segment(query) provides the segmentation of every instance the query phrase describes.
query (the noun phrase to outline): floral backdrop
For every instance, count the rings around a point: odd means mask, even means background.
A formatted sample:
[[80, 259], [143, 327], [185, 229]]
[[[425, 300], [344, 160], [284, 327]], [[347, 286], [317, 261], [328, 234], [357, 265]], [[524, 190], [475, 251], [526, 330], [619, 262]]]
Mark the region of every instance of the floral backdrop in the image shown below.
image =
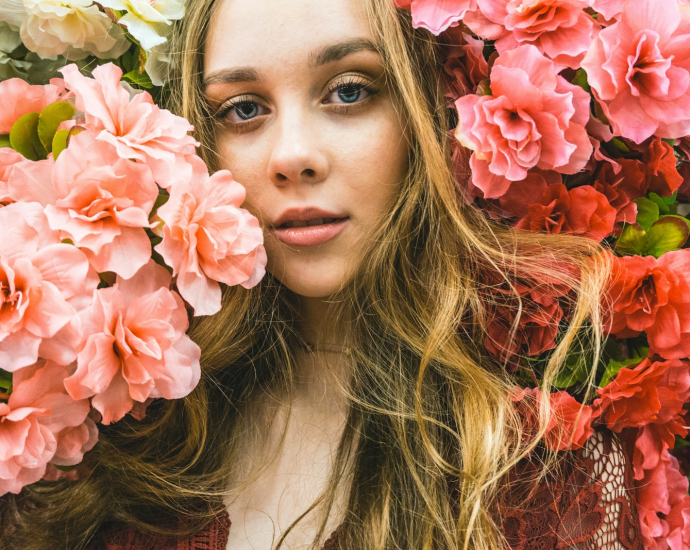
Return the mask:
[[[0, 308], [0, 495], [42, 479], [75, 478], [81, 458], [98, 440], [98, 423], [113, 423], [128, 413], [140, 417], [151, 398], [181, 398], [192, 390], [199, 378], [199, 349], [187, 336], [188, 314], [209, 315], [220, 308], [220, 283], [250, 287], [261, 279], [266, 261], [258, 222], [241, 207], [245, 191], [226, 170], [211, 174], [196, 153], [189, 122], [157, 106], [165, 83], [171, 26], [184, 16], [184, 0], [0, 0]], [[690, 183], [690, 1], [678, 0], [390, 0], [411, 13], [413, 26], [440, 36], [448, 106], [458, 114], [452, 141], [459, 177], [461, 197], [493, 219], [521, 230], [579, 235], [605, 244], [614, 261], [606, 299], [612, 306], [605, 324], [608, 338], [596, 374], [594, 393], [585, 391], [591, 368], [582, 351], [573, 350], [551, 396], [556, 414], [545, 441], [554, 449], [579, 448], [602, 424], [620, 435], [631, 447], [638, 509], [646, 549], [690, 548], [690, 426]], [[485, 344], [490, 353], [507, 362], [516, 379], [516, 401], [541, 399], [538, 364], [557, 346], [569, 288], [528, 280], [497, 288]]]

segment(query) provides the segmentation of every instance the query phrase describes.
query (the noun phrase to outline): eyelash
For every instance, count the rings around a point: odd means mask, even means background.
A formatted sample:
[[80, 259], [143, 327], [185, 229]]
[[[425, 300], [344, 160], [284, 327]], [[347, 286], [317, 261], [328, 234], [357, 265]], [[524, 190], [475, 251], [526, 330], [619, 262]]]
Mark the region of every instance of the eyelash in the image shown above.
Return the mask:
[[[364, 91], [368, 93], [367, 97], [350, 104], [334, 104], [336, 111], [342, 114], [349, 114], [353, 108], [357, 108], [368, 101], [380, 91], [370, 83], [361, 77], [353, 75], [346, 75], [329, 86], [327, 94], [329, 96], [336, 92], [341, 88], [352, 87], [356, 87], [358, 91]], [[238, 132], [247, 131], [251, 129], [251, 125], [255, 123], [260, 116], [254, 117], [243, 122], [233, 122], [227, 120], [228, 114], [239, 105], [247, 103], [261, 104], [253, 100], [252, 96], [239, 96], [231, 99], [221, 106], [214, 116], [218, 120]]]

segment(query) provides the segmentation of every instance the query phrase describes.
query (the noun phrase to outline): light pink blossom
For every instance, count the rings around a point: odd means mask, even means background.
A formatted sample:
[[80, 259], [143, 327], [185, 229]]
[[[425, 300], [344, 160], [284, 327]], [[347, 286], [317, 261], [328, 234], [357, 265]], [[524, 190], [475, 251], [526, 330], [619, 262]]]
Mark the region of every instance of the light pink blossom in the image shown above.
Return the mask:
[[54, 460], [66, 461], [55, 456], [59, 449], [72, 455], [65, 460], [72, 463], [95, 444], [95, 438], [70, 442], [64, 441], [65, 434], [86, 424], [90, 408], [88, 399], [74, 400], [66, 393], [63, 382], [68, 373], [67, 368], [51, 362], [41, 361], [14, 373], [13, 390], [7, 403], [0, 402], [0, 495], [8, 492], [19, 493], [23, 486], [40, 480], [45, 473], [47, 464]]
[[690, 134], [690, 15], [686, 9], [683, 13], [675, 0], [628, 0], [618, 21], [600, 32], [593, 42], [582, 64], [594, 93], [613, 127], [614, 133], [640, 143], [652, 135], [664, 138], [679, 138]]
[[610, 20], [619, 17], [622, 11], [626, 0], [590, 0], [590, 6], [598, 13], [604, 16], [605, 19]]
[[169, 288], [171, 277], [166, 269], [151, 261], [128, 280], [118, 279], [114, 287], [100, 289], [95, 293], [93, 305], [81, 313], [85, 337], [78, 355], [76, 372], [63, 382], [70, 395], [77, 400], [92, 397], [92, 406], [102, 414], [102, 424], [108, 424], [119, 420], [134, 407], [135, 402], [143, 403], [150, 398], [176, 399], [186, 396], [198, 383], [200, 376], [200, 349], [185, 333], [188, 327], [187, 313], [181, 298]]
[[0, 203], [14, 202], [9, 191], [8, 182], [12, 171], [15, 165], [26, 160], [23, 156], [7, 146], [3, 148], [0, 148]]
[[97, 133], [98, 139], [112, 144], [120, 157], [146, 163], [150, 168], [157, 183], [162, 187], [167, 188], [182, 175], [187, 174], [192, 170], [185, 156], [195, 154], [197, 142], [187, 133], [194, 129], [186, 120], [156, 106], [149, 92], [142, 92], [132, 96], [119, 84], [123, 72], [116, 66], [110, 63], [93, 69], [93, 78], [84, 77], [74, 63], [61, 69], [66, 85], [75, 95], [77, 108], [85, 114], [85, 124], [88, 130]]
[[580, 88], [571, 84], [556, 74], [553, 62], [543, 56], [534, 46], [525, 45], [505, 53], [496, 60], [491, 73], [491, 96], [471, 95], [459, 98], [455, 103], [460, 118], [455, 134], [460, 143], [472, 150], [473, 184], [484, 192], [485, 198], [497, 198], [505, 194], [512, 182], [524, 180], [531, 169], [552, 170], [562, 174], [573, 174], [585, 167], [594, 149], [584, 127], [589, 119], [589, 95]]
[[500, 54], [524, 44], [531, 44], [535, 46], [560, 67], [578, 68], [588, 49], [597, 28], [595, 20], [583, 10], [589, 6], [585, 0], [477, 0], [479, 9], [469, 14], [465, 21], [472, 31], [482, 37], [496, 40], [495, 47]]
[[[129, 278], [149, 260], [152, 247], [144, 229], [149, 226], [148, 217], [158, 195], [158, 189], [147, 166], [119, 157], [113, 146], [107, 142], [95, 140], [85, 132], [73, 137], [68, 148], [62, 152], [51, 172], [51, 181], [38, 181], [39, 174], [34, 170], [25, 173], [17, 168], [12, 180], [26, 176], [24, 189], [32, 189], [36, 200], [42, 200], [45, 205], [45, 212], [52, 229], [59, 230], [62, 238], [68, 238], [87, 255], [91, 263], [98, 272], [112, 271], [125, 278]], [[17, 179], [17, 184], [25, 181]]]
[[438, 35], [449, 27], [454, 26], [464, 17], [467, 12], [476, 9], [477, 5], [477, 0], [395, 0], [395, 5], [400, 8], [410, 10], [412, 14], [412, 21], [415, 28], [424, 28], [436, 35]]
[[181, 295], [191, 304], [197, 315], [209, 315], [221, 310], [221, 292], [218, 282], [250, 288], [258, 283], [265, 273], [266, 255], [263, 245], [263, 235], [257, 219], [240, 207], [246, 196], [245, 188], [235, 181], [229, 171], [223, 169], [210, 176], [204, 163], [196, 157], [193, 161], [194, 171], [192, 181], [178, 183], [171, 188], [169, 201], [158, 209], [158, 215], [163, 221], [163, 240], [156, 248], [177, 277], [177, 285]]
[[61, 243], [58, 233], [51, 229], [38, 203], [14, 203], [0, 209], [0, 319], [0, 363], [3, 369], [12, 372], [36, 362], [39, 356], [64, 364], [74, 361], [79, 338], [77, 314], [79, 308], [83, 307], [98, 283], [98, 277], [89, 266], [88, 260], [82, 252], [73, 246]]
[[61, 90], [59, 78], [47, 85], [31, 85], [18, 77], [0, 82], [0, 96], [2, 100], [2, 109], [0, 109], [0, 134], [9, 134], [13, 125], [20, 117], [31, 112], [40, 112], [48, 105], [60, 99]]

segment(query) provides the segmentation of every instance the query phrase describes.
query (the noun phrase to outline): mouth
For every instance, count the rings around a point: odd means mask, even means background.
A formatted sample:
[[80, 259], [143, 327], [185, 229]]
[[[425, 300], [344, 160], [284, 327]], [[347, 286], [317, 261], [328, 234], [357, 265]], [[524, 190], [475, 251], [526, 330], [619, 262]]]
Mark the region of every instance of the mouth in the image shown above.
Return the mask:
[[318, 226], [330, 224], [336, 222], [343, 220], [348, 218], [317, 218], [309, 220], [297, 220], [286, 222], [276, 227], [276, 229], [284, 229], [304, 227]]
[[296, 246], [313, 246], [322, 244], [334, 238], [338, 235], [346, 228], [350, 220], [348, 216], [343, 218], [316, 218], [309, 220], [296, 220], [286, 222], [275, 227], [272, 232], [275, 237], [285, 244]]

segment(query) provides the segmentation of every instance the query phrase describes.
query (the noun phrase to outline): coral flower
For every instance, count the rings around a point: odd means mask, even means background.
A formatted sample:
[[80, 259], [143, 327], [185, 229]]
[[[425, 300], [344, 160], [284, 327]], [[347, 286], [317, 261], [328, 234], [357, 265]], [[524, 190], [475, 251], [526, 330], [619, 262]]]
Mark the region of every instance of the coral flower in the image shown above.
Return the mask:
[[455, 104], [460, 118], [456, 131], [457, 140], [474, 152], [471, 159], [474, 185], [483, 191], [485, 198], [497, 198], [506, 193], [512, 181], [524, 180], [531, 169], [553, 170], [563, 174], [573, 174], [584, 168], [591, 156], [593, 147], [585, 129], [589, 116], [590, 97], [584, 90], [569, 83], [556, 74], [553, 62], [546, 58], [534, 46], [526, 45], [505, 53], [495, 61], [491, 75], [491, 88], [493, 96], [472, 95], [459, 98]]
[[118, 157], [113, 146], [84, 132], [73, 137], [68, 148], [62, 152], [51, 171], [51, 179], [42, 178], [37, 168], [41, 163], [34, 163], [29, 167], [15, 168], [9, 187], [15, 197], [22, 200], [33, 199], [45, 205], [45, 212], [52, 229], [60, 231], [62, 238], [68, 238], [85, 253], [97, 272], [112, 271], [126, 278], [130, 277], [150, 259], [151, 245], [144, 229], [149, 226], [148, 216], [159, 193], [148, 166]]
[[130, 94], [120, 85], [122, 71], [111, 62], [93, 69], [93, 79], [83, 76], [76, 65], [69, 65], [61, 69], [66, 86], [75, 94], [77, 108], [85, 113], [86, 128], [98, 134], [98, 139], [110, 143], [121, 158], [138, 160], [149, 166], [157, 183], [166, 189], [182, 175], [186, 175], [192, 170], [185, 156], [195, 154], [197, 142], [188, 134], [193, 128], [185, 119], [155, 105], [150, 94], [146, 92], [139, 93], [130, 98]]
[[80, 315], [84, 329], [85, 339], [78, 354], [76, 371], [64, 381], [66, 389], [75, 400], [92, 397], [92, 404], [102, 415], [102, 424], [108, 424], [119, 420], [134, 407], [135, 402], [142, 403], [151, 398], [177, 399], [186, 396], [198, 383], [200, 376], [200, 349], [185, 333], [188, 327], [187, 313], [181, 298], [168, 288], [172, 279], [167, 270], [151, 261], [128, 280], [118, 278], [115, 287], [98, 289], [93, 304]]
[[455, 25], [470, 11], [476, 9], [477, 5], [477, 0], [394, 0], [397, 7], [410, 10], [412, 14], [412, 19], [413, 27], [418, 28], [424, 28], [437, 35], [451, 26]]
[[559, 391], [550, 395], [552, 414], [555, 421], [554, 427], [545, 434], [544, 441], [547, 446], [554, 450], [580, 449], [594, 432], [592, 425], [593, 421], [599, 415], [598, 411], [589, 405], [582, 405], [566, 391]]
[[640, 143], [654, 134], [662, 138], [679, 138], [690, 134], [690, 19], [675, 0], [628, 0], [618, 21], [600, 32], [593, 42], [582, 63], [595, 96], [604, 110], [616, 134]]
[[496, 40], [497, 52], [503, 53], [523, 44], [531, 44], [535, 46], [560, 67], [578, 68], [588, 49], [597, 29], [594, 19], [584, 11], [589, 6], [586, 0], [477, 0], [479, 9], [469, 14], [465, 22], [473, 32], [482, 37]]
[[163, 221], [163, 240], [156, 248], [177, 277], [177, 286], [181, 294], [194, 309], [196, 315], [209, 315], [221, 310], [221, 293], [218, 282], [230, 285], [241, 285], [248, 289], [257, 284], [265, 273], [266, 256], [263, 244], [263, 234], [257, 219], [240, 207], [246, 196], [245, 188], [235, 181], [228, 170], [221, 170], [210, 176], [202, 159], [196, 157], [193, 161], [194, 171], [192, 181], [176, 183], [172, 188], [169, 201], [158, 209], [158, 215]]
[[0, 203], [14, 202], [8, 186], [9, 178], [15, 165], [26, 160], [23, 156], [12, 149], [7, 147], [3, 148], [0, 148]]
[[557, 234], [566, 233], [589, 237], [599, 242], [612, 233], [617, 213], [615, 208], [609, 204], [607, 197], [590, 186], [584, 186], [569, 190], [561, 183], [550, 185], [538, 203], [529, 206], [527, 215], [517, 224], [518, 228]]
[[90, 268], [86, 256], [74, 246], [61, 243], [57, 232], [50, 229], [39, 203], [14, 203], [0, 209], [0, 315], [0, 363], [3, 369], [11, 372], [35, 363], [40, 355], [64, 364], [74, 361], [79, 335], [75, 328], [76, 315], [98, 284], [98, 277]]
[[652, 354], [657, 353], [668, 359], [690, 357], [690, 250], [680, 250], [665, 253], [658, 259], [638, 256], [615, 258], [608, 291], [609, 301], [613, 304], [609, 332], [624, 337], [634, 336], [646, 330]]
[[0, 97], [2, 97], [2, 109], [0, 109], [0, 134], [9, 134], [14, 123], [23, 115], [33, 112], [40, 112], [48, 105], [59, 100], [63, 90], [60, 85], [60, 80], [56, 79], [47, 85], [31, 85], [18, 77], [0, 82]]
[[59, 448], [65, 457], [56, 459], [63, 464], [74, 464], [95, 444], [96, 438], [93, 434], [67, 442], [63, 439], [74, 430], [78, 431], [88, 423], [89, 400], [74, 400], [66, 393], [63, 382], [68, 373], [67, 368], [50, 362], [41, 362], [16, 372], [13, 381], [13, 390], [7, 403], [0, 402], [0, 495], [8, 492], [19, 493], [23, 486], [40, 480], [45, 473], [47, 464], [55, 459]]

